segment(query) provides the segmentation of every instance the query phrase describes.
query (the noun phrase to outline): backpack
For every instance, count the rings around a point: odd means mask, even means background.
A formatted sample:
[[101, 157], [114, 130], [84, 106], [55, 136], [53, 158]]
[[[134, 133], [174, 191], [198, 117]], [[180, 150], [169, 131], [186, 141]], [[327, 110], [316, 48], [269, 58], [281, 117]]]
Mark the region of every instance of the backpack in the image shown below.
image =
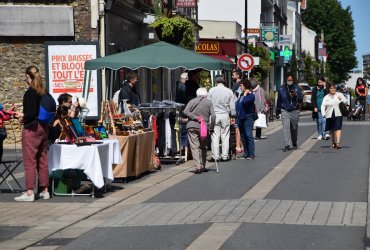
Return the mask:
[[50, 125], [54, 120], [56, 113], [56, 103], [53, 97], [47, 92], [42, 96], [41, 96], [39, 113], [38, 117], [38, 121], [41, 123]]

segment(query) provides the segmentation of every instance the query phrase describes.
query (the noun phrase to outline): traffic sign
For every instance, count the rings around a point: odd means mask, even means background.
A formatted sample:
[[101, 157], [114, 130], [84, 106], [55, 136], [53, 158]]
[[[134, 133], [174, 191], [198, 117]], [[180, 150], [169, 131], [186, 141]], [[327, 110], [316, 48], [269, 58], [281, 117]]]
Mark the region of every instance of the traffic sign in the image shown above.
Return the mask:
[[254, 58], [249, 54], [242, 54], [239, 58], [237, 62], [238, 66], [241, 70], [248, 71], [252, 69], [254, 65]]

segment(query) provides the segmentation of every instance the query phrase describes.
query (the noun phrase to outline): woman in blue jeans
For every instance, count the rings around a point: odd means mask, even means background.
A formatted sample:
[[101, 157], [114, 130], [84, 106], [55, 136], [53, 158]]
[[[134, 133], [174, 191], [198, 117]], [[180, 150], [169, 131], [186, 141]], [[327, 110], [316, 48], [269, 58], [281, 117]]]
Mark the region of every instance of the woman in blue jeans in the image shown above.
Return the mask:
[[328, 130], [326, 128], [326, 120], [323, 116], [321, 111], [321, 107], [324, 96], [326, 96], [329, 92], [326, 87], [326, 82], [324, 77], [320, 77], [318, 80], [318, 83], [316, 87], [312, 90], [312, 94], [311, 101], [313, 109], [313, 118], [315, 118], [317, 123], [317, 129], [318, 135], [317, 139], [319, 140], [323, 139], [326, 140], [330, 138]]
[[242, 93], [236, 102], [236, 111], [238, 122], [239, 127], [242, 140], [243, 140], [244, 152], [243, 158], [250, 160], [254, 158], [255, 154], [254, 149], [255, 149], [254, 142], [253, 133], [252, 133], [254, 121], [255, 109], [255, 103], [254, 105], [255, 97], [251, 90], [251, 82], [247, 79], [243, 79], [240, 84], [240, 88]]

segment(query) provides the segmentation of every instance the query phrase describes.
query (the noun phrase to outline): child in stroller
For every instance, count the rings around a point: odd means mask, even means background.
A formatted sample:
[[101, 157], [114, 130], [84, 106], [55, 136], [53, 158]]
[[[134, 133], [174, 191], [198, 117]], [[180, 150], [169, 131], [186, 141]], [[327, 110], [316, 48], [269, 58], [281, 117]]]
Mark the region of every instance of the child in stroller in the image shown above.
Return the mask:
[[360, 98], [356, 98], [354, 107], [351, 110], [350, 114], [348, 116], [348, 120], [364, 120], [365, 118], [365, 106], [363, 102]]

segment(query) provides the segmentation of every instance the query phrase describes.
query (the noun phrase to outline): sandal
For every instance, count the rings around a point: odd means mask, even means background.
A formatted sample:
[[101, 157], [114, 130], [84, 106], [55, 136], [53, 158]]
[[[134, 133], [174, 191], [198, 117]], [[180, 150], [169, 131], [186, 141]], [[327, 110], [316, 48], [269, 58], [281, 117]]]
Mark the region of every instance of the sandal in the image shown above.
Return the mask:
[[337, 144], [335, 143], [333, 143], [331, 147], [332, 148], [334, 149], [337, 148]]
[[337, 143], [336, 146], [337, 149], [340, 149], [341, 147], [340, 143]]

